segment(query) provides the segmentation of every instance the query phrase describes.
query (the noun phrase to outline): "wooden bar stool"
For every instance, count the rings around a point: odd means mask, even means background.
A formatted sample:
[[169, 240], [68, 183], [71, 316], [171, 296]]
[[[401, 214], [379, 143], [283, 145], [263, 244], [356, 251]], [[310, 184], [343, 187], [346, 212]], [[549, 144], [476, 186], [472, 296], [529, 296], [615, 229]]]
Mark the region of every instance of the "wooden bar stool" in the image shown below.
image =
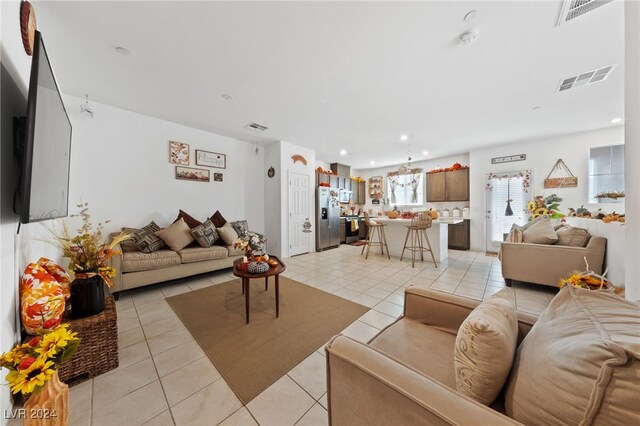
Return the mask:
[[[367, 235], [361, 252], [361, 256], [363, 254], [366, 247], [366, 252], [365, 259], [367, 259], [370, 251], [371, 246], [380, 246], [382, 255], [384, 255], [384, 249], [386, 248], [388, 258], [390, 258], [386, 237], [384, 230], [385, 224], [377, 223], [372, 223], [367, 212], [365, 212], [365, 221], [367, 228]], [[374, 239], [376, 235], [377, 235], [377, 239]]]
[[[432, 219], [428, 213], [418, 213], [412, 220], [411, 225], [407, 226], [407, 233], [400, 260], [402, 261], [405, 250], [408, 250], [412, 252], [412, 267], [415, 267], [416, 251], [420, 254], [421, 261], [424, 261], [424, 252], [426, 251], [430, 252], [435, 266], [437, 269], [437, 263], [430, 244], [427, 233], [427, 229], [431, 227], [432, 223]], [[411, 238], [410, 246], [407, 244]], [[428, 248], [423, 245], [425, 241]]]

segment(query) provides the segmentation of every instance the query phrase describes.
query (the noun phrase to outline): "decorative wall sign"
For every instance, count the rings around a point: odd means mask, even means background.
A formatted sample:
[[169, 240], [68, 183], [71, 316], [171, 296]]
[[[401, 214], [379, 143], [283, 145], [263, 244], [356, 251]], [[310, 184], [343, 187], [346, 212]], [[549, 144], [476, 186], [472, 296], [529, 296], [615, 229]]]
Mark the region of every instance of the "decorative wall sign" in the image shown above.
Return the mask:
[[176, 164], [187, 165], [189, 164], [189, 146], [188, 144], [172, 141], [170, 141], [170, 163]]
[[27, 1], [23, 1], [20, 6], [20, 27], [23, 46], [27, 55], [32, 56], [34, 46], [35, 32], [37, 28], [35, 10], [33, 6]]
[[181, 180], [188, 180], [202, 182], [210, 182], [210, 174], [209, 170], [204, 169], [200, 169], [188, 167], [176, 166], [175, 174], [175, 178]]
[[201, 150], [196, 150], [196, 165], [226, 169], [226, 155], [218, 153]]
[[275, 175], [275, 169], [272, 167], [270, 167], [267, 172], [267, 176], [270, 178], [273, 178]]
[[214, 173], [214, 181], [217, 182], [222, 182], [223, 180], [223, 173]]
[[[578, 187], [578, 178], [574, 176], [568, 167], [562, 159], [558, 159], [551, 171], [547, 177], [544, 181], [544, 188]], [[555, 172], [559, 172], [565, 176], [553, 178], [550, 176]]]
[[295, 154], [297, 155], [294, 155], [290, 158], [292, 159], [294, 164], [297, 162], [301, 162], [302, 164], [307, 165], [307, 160], [301, 155]]
[[526, 154], [519, 154], [521, 155], [516, 155], [500, 157], [496, 157], [491, 160], [492, 164], [498, 164], [512, 162], [518, 161], [522, 161], [526, 160]]

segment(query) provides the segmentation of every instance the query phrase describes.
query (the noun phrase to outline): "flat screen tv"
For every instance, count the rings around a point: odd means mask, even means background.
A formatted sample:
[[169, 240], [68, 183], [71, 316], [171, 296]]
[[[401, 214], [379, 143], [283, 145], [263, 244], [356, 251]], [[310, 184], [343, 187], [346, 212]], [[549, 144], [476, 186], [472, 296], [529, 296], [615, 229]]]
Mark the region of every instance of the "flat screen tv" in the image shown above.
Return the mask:
[[21, 174], [18, 191], [18, 206], [21, 224], [68, 216], [68, 201], [70, 158], [72, 127], [59, 91], [40, 32], [36, 30], [27, 103], [27, 113], [22, 132], [23, 138], [18, 160], [21, 161]]

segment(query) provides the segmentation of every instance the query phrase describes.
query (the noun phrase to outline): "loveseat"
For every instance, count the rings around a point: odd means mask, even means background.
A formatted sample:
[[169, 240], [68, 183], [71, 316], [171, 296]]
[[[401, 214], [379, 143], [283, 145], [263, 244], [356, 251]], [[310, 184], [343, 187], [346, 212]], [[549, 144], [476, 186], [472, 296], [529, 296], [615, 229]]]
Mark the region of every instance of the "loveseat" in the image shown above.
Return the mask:
[[[547, 424], [618, 425], [640, 424], [640, 410], [637, 385], [640, 381], [640, 314], [637, 305], [615, 295], [568, 287], [563, 288], [540, 316], [512, 311], [512, 343], [517, 349], [500, 351], [494, 344], [485, 349], [483, 367], [503, 371], [507, 374], [501, 381], [491, 377], [488, 383], [494, 393], [487, 401], [479, 402], [476, 394], [470, 396], [469, 389], [482, 394], [487, 388], [477, 387], [474, 381], [486, 378], [471, 358], [482, 359], [483, 351], [473, 340], [464, 340], [466, 335], [498, 330], [489, 318], [477, 320], [471, 329], [464, 326], [474, 312], [481, 312], [480, 302], [428, 289], [409, 287], [405, 292], [404, 315], [365, 344], [341, 335], [334, 337], [326, 347], [329, 422], [332, 426], [353, 425], [543, 425]], [[501, 296], [508, 300], [510, 289], [504, 289]], [[457, 338], [466, 343], [459, 348]], [[479, 340], [482, 336], [470, 336]]]
[[217, 211], [203, 223], [180, 210], [178, 216], [171, 225], [161, 229], [153, 220], [144, 228], [121, 228], [133, 237], [113, 248], [122, 253], [111, 258], [111, 266], [115, 268], [116, 276], [112, 279], [113, 285], [111, 291], [117, 298], [120, 291], [232, 267], [234, 260], [244, 255], [244, 251], [234, 247], [234, 242], [242, 235], [252, 234], [259, 236], [261, 240], [266, 241], [266, 236], [250, 231], [246, 220], [232, 222], [228, 221]]

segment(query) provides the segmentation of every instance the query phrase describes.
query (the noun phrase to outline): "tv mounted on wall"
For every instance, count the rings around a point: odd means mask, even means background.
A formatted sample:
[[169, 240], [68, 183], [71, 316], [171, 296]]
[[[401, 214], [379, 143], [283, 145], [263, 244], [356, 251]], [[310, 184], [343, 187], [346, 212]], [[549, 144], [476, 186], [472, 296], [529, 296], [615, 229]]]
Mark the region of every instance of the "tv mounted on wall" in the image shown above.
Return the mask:
[[14, 208], [20, 215], [20, 223], [26, 223], [68, 216], [68, 199], [71, 143], [72, 126], [62, 100], [40, 32], [36, 31], [32, 61], [26, 117], [18, 120], [19, 124], [17, 147], [18, 160], [21, 164], [21, 175]]

